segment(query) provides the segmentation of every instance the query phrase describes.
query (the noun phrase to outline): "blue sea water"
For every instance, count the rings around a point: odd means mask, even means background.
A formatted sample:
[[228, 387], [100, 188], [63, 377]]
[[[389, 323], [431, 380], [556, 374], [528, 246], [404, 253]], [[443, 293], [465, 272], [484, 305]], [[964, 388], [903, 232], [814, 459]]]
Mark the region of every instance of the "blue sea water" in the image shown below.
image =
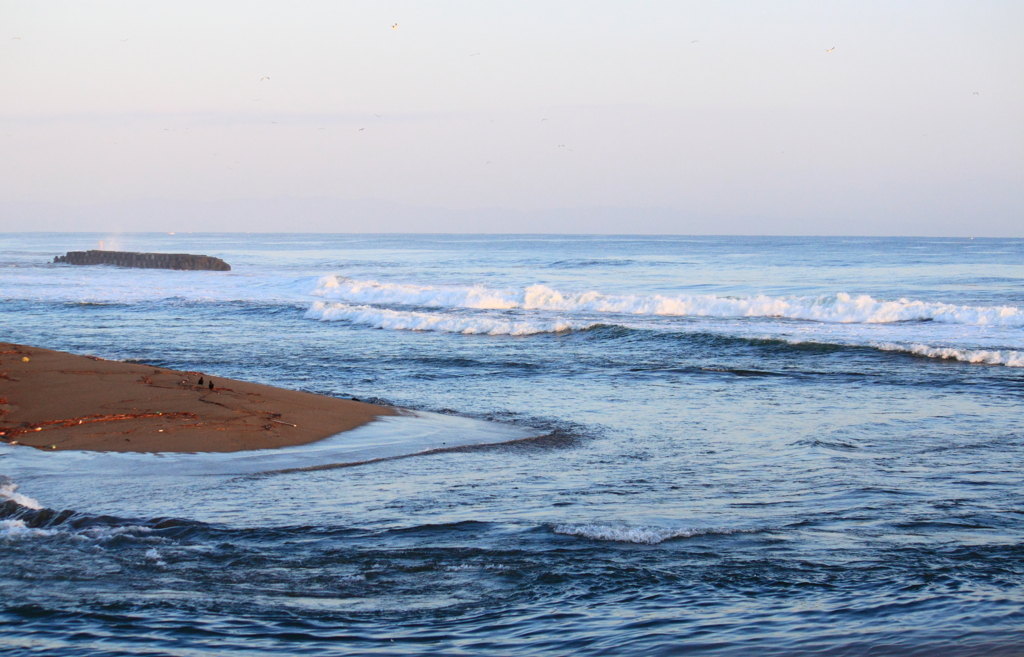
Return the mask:
[[[190, 370], [333, 395], [373, 399], [422, 412], [488, 421], [539, 440], [470, 447], [329, 470], [269, 473], [193, 471], [168, 467], [97, 471], [88, 456], [0, 446], [0, 649], [38, 654], [665, 654], [1019, 654], [1024, 648], [1024, 239], [942, 239], [239, 234], [30, 234], [0, 235], [0, 340]], [[51, 265], [54, 255], [99, 244], [113, 249], [212, 254], [232, 263], [232, 272], [187, 272]]]

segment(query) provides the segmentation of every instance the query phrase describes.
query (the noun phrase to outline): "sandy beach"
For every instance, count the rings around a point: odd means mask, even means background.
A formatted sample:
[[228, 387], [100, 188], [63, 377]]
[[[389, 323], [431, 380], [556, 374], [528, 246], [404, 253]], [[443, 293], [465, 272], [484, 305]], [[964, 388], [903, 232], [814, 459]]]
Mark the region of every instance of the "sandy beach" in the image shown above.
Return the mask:
[[184, 372], [142, 364], [113, 361], [11, 343], [0, 343], [0, 441], [50, 450], [78, 450], [132, 452], [228, 452], [285, 447], [310, 443], [366, 424], [381, 416], [397, 414], [393, 408], [217, 377], [201, 372]]

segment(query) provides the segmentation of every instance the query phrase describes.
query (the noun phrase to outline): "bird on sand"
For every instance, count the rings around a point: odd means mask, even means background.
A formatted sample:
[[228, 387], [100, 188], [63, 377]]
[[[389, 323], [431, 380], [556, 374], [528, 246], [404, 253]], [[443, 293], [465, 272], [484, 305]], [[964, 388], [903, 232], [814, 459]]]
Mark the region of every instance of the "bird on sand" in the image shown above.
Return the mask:
[[214, 388], [214, 382], [211, 380], [210, 379], [208, 386], [210, 390], [213, 390]]
[[200, 377], [199, 382], [198, 380], [198, 385], [201, 386], [203, 385], [204, 381], [203, 377]]
[[833, 47], [831, 48], [826, 50], [827, 53], [830, 53], [835, 50], [835, 47]]

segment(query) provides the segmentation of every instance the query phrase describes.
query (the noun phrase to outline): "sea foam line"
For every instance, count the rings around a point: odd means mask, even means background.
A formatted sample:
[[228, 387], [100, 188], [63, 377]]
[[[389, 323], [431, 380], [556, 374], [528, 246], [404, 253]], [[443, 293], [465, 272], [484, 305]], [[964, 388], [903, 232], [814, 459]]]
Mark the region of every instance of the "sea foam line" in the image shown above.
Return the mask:
[[552, 531], [557, 534], [577, 536], [594, 540], [622, 542], [653, 545], [672, 539], [685, 538], [708, 535], [729, 535], [739, 533], [752, 533], [759, 530], [723, 529], [725, 528], [713, 529], [679, 528], [675, 529], [647, 526], [609, 525], [597, 524], [558, 524], [551, 527]]
[[415, 311], [398, 311], [362, 305], [358, 306], [336, 303], [326, 303], [317, 301], [305, 313], [305, 318], [326, 321], [343, 321], [385, 329], [420, 331], [431, 331], [467, 334], [508, 335], [518, 336], [586, 329], [596, 325], [592, 323], [583, 324], [566, 321], [513, 321], [484, 317], [462, 317]]
[[777, 297], [762, 295], [735, 298], [712, 295], [608, 295], [593, 291], [581, 293], [563, 293], [543, 285], [533, 285], [521, 290], [488, 288], [483, 286], [427, 286], [363, 281], [327, 275], [318, 281], [310, 295], [327, 299], [357, 304], [410, 305], [423, 307], [498, 310], [516, 309], [573, 312], [671, 316], [783, 318], [833, 323], [886, 323], [912, 321], [930, 321], [967, 325], [1024, 326], [1024, 311], [1014, 306], [968, 306], [903, 299], [892, 301], [877, 300], [870, 296], [841, 293], [829, 296]]

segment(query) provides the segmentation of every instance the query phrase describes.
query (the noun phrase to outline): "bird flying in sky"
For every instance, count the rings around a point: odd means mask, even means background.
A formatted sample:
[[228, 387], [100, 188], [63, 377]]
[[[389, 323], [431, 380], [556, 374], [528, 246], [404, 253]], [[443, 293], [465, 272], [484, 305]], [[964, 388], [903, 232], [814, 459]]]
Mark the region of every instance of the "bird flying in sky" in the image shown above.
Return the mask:
[[397, 23], [396, 23], [392, 25], [392, 29], [397, 29], [398, 25]]
[[835, 50], [835, 47], [833, 47], [831, 48], [826, 50], [827, 53], [830, 53]]
[[270, 77], [268, 76], [264, 76], [266, 77], [262, 77], [260, 81], [266, 80], [270, 80]]

